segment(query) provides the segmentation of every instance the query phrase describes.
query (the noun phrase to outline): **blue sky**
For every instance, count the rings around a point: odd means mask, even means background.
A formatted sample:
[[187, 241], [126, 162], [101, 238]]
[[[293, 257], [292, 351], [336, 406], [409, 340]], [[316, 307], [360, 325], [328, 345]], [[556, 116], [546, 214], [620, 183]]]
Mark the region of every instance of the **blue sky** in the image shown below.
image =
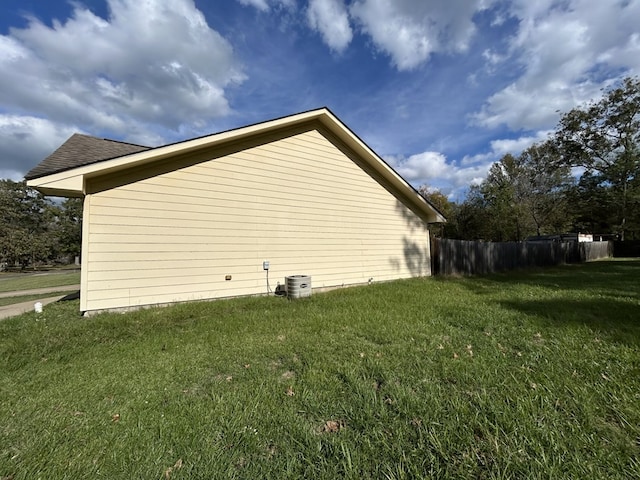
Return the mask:
[[517, 154], [533, 142], [543, 140], [556, 125], [560, 114], [593, 98], [625, 76], [640, 75], [640, 0], [298, 0], [1, 0], [0, 5], [0, 178], [17, 179], [76, 132], [154, 146], [326, 106], [416, 187], [426, 184], [460, 200], [471, 183], [482, 181], [491, 163], [507, 153]]

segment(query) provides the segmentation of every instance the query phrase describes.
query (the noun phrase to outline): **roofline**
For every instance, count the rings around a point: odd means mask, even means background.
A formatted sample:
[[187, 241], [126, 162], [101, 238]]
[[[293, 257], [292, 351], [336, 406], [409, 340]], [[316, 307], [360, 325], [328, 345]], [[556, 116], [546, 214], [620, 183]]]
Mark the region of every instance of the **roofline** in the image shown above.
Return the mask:
[[[188, 142], [200, 140], [210, 137], [220, 135], [227, 134], [247, 128], [257, 127], [261, 125], [273, 122], [279, 122], [291, 117], [307, 114], [324, 109], [331, 111], [326, 107], [322, 107], [318, 109], [312, 109], [298, 113], [292, 114], [258, 122], [244, 126], [232, 128], [211, 134], [205, 134], [200, 136], [174, 142], [154, 147], [151, 147], [143, 145], [106, 138], [94, 137], [93, 136], [79, 133], [77, 134], [99, 139], [138, 147], [145, 148], [144, 152], [149, 152], [151, 151], [183, 144]], [[136, 154], [142, 152], [134, 152], [134, 153], [105, 158], [80, 165], [63, 168], [43, 174], [32, 176], [24, 176], [25, 180], [32, 180], [76, 169], [85, 166], [93, 165], [111, 160], [117, 159]]]
[[182, 155], [227, 144], [257, 134], [268, 134], [285, 128], [298, 126], [307, 123], [318, 122], [344, 143], [350, 149], [368, 161], [366, 162], [413, 206], [412, 210], [428, 223], [446, 222], [444, 215], [403, 178], [383, 159], [378, 155], [356, 134], [347, 126], [327, 107], [315, 109], [220, 132], [149, 149], [64, 170], [35, 178], [27, 179], [27, 184], [48, 195], [69, 196], [80, 196], [86, 193], [86, 180], [106, 174], [144, 165], [171, 157], [178, 152]]
[[[31, 180], [75, 169], [81, 166], [96, 164], [97, 163], [110, 160], [124, 156], [123, 154], [118, 156], [109, 157], [96, 160], [76, 166], [64, 167], [41, 174], [31, 175], [27, 174], [24, 176], [25, 180]], [[155, 148], [147, 146], [113, 139], [96, 137], [94, 136], [81, 133], [75, 133], [71, 138], [76, 135], [87, 137], [99, 140], [137, 147], [148, 150]]]

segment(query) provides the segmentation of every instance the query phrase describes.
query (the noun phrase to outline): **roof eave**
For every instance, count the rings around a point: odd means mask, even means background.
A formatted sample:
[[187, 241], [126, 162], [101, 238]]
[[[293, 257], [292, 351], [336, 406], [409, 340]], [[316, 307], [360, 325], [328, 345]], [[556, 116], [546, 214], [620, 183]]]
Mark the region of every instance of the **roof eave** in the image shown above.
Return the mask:
[[71, 174], [67, 172], [62, 172], [41, 177], [29, 179], [26, 182], [27, 186], [34, 188], [45, 195], [74, 198], [72, 197], [81, 197], [84, 193], [84, 180], [81, 174]]

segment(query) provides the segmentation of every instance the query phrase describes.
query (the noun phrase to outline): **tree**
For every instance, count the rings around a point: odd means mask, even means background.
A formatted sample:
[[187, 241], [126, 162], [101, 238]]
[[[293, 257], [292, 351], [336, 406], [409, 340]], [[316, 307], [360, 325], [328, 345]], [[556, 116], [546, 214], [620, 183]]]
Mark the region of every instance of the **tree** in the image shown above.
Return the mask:
[[62, 256], [69, 257], [80, 256], [82, 227], [82, 199], [66, 199], [60, 203], [52, 201], [33, 189], [27, 187], [26, 183], [0, 179], [0, 264], [19, 264], [24, 267], [42, 262], [56, 261]]
[[585, 172], [580, 178], [578, 183], [568, 192], [567, 201], [571, 206], [574, 217], [574, 228], [578, 231], [596, 233], [613, 233], [616, 229], [615, 200], [610, 189], [604, 185], [600, 174], [593, 172]]
[[57, 217], [56, 233], [58, 246], [60, 253], [72, 257], [79, 256], [81, 252], [82, 240], [82, 228], [83, 200], [80, 198], [69, 198], [64, 200], [58, 208]]
[[458, 205], [450, 201], [440, 190], [431, 188], [427, 185], [423, 185], [418, 188], [418, 192], [438, 210], [447, 219], [446, 223], [440, 224], [438, 227], [431, 229], [435, 236], [453, 238], [457, 230], [456, 213]]
[[534, 223], [536, 235], [561, 232], [565, 230], [569, 224], [567, 194], [573, 183], [570, 167], [557, 164], [558, 152], [553, 142], [545, 142], [541, 144], [535, 144], [523, 151], [517, 161], [517, 174], [515, 182], [515, 196], [525, 214]]
[[27, 187], [25, 182], [16, 182], [9, 180], [0, 180], [0, 261], [10, 264], [20, 263], [23, 267], [47, 259], [54, 248], [55, 240], [51, 234], [52, 211], [48, 208], [51, 204], [43, 195], [36, 191]]
[[566, 198], [566, 194], [572, 183], [569, 167], [556, 165], [557, 151], [551, 142], [531, 146], [516, 157], [509, 153], [492, 165], [486, 179], [477, 187], [471, 189], [470, 193], [461, 210], [460, 223], [466, 227], [465, 237], [499, 241], [520, 241], [528, 236], [562, 232], [568, 227], [569, 221]]
[[516, 186], [519, 174], [518, 161], [513, 155], [507, 153], [502, 159], [491, 166], [487, 177], [480, 186], [479, 193], [483, 196], [490, 219], [491, 233], [490, 239], [496, 241], [514, 241], [521, 240], [527, 228], [523, 224], [524, 217], [521, 203], [517, 201]]
[[457, 238], [465, 240], [490, 240], [494, 238], [494, 232], [491, 215], [485, 198], [478, 185], [472, 185], [463, 203], [456, 210]]
[[637, 212], [640, 169], [640, 78], [626, 78], [621, 85], [606, 92], [600, 100], [572, 110], [564, 115], [561, 119], [555, 135], [555, 141], [559, 149], [561, 165], [572, 167], [580, 167], [590, 174], [597, 174], [599, 181], [598, 185], [610, 189], [615, 199], [614, 206], [617, 217], [617, 226], [622, 240], [624, 240], [630, 212]]

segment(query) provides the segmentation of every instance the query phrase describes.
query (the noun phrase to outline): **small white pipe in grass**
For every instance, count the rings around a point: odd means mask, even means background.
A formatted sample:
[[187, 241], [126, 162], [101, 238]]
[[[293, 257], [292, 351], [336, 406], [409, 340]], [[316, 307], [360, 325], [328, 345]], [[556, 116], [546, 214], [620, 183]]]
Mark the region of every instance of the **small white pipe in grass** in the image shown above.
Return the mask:
[[43, 309], [43, 306], [41, 302], [36, 302], [34, 305], [34, 309], [36, 313], [42, 313]]

